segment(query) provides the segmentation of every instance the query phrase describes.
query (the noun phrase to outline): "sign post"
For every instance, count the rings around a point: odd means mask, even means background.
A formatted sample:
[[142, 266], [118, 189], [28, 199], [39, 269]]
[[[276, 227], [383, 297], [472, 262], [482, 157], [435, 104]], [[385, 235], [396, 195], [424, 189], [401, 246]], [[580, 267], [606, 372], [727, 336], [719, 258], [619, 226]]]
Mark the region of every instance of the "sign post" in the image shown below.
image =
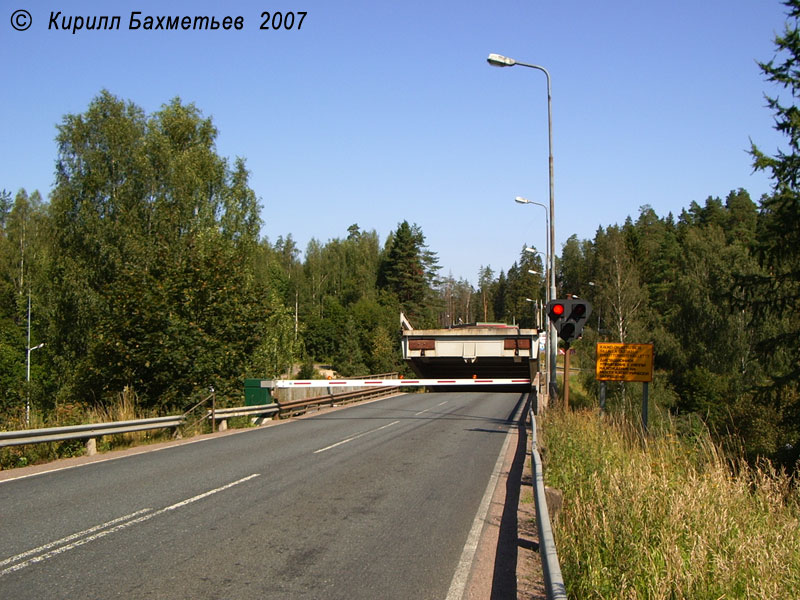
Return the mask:
[[602, 383], [607, 381], [638, 382], [643, 382], [642, 407], [642, 423], [644, 431], [647, 431], [649, 384], [653, 379], [654, 348], [652, 343], [648, 344], [632, 344], [599, 342], [597, 346], [596, 379]]

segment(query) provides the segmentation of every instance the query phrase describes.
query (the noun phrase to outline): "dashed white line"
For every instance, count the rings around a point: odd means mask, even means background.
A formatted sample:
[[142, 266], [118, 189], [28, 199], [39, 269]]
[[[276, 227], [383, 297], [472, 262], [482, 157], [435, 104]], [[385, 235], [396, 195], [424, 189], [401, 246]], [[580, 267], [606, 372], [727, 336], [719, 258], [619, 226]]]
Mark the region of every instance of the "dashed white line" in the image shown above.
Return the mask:
[[448, 401], [443, 401], [435, 406], [418, 412], [413, 416], [418, 416], [441, 406], [448, 403]]
[[396, 424], [401, 421], [395, 421], [390, 423], [374, 429], [367, 431], [361, 433], [345, 439], [326, 447], [317, 450], [312, 453], [316, 454], [321, 453], [326, 451], [337, 447], [359, 438], [376, 432], [387, 428]]

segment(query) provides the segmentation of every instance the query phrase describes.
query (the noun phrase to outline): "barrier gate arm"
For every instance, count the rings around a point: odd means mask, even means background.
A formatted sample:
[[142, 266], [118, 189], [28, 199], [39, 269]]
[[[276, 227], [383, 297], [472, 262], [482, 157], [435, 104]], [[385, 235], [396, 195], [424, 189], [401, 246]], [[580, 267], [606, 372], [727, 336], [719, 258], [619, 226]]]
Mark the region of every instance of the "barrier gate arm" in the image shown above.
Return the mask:
[[260, 387], [274, 389], [301, 388], [363, 387], [394, 386], [415, 386], [419, 387], [426, 386], [449, 385], [467, 386], [476, 385], [531, 385], [531, 380], [526, 378], [512, 379], [471, 379], [344, 379], [322, 380], [261, 380]]

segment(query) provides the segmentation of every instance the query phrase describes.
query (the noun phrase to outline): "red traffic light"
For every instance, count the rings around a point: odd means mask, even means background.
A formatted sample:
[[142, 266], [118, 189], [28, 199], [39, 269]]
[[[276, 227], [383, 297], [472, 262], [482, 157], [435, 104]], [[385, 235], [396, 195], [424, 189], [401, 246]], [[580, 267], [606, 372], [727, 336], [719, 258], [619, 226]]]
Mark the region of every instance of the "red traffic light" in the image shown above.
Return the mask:
[[578, 298], [569, 298], [565, 299], [551, 300], [547, 306], [549, 319], [559, 337], [568, 344], [581, 335], [582, 329], [592, 309], [590, 304], [586, 301]]

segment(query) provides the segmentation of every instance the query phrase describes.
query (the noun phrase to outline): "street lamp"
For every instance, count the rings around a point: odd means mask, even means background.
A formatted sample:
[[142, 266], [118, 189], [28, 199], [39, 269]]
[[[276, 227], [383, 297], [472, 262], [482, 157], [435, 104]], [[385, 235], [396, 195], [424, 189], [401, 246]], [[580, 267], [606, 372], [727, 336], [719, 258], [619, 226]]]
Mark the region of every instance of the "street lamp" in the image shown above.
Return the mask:
[[[550, 220], [549, 217], [549, 211], [546, 205], [538, 202], [532, 201], [526, 198], [519, 196], [515, 197], [515, 202], [521, 204], [529, 204], [536, 205], [541, 207], [545, 210], [546, 222], [546, 250], [548, 250], [550, 245], [549, 242], [549, 234], [550, 236], [549, 225]], [[545, 263], [548, 263], [548, 256], [545, 252]]]
[[[498, 54], [493, 53], [488, 56], [487, 61], [490, 65], [498, 67], [512, 67], [518, 65], [542, 71], [546, 75], [548, 111], [549, 174], [549, 220], [550, 234], [549, 238], [550, 278], [550, 299], [556, 299], [555, 272], [555, 246], [554, 203], [553, 151], [551, 78], [549, 72], [543, 66], [519, 62], [515, 60]], [[557, 343], [550, 343], [548, 362], [554, 366], [549, 373], [550, 382], [549, 389], [550, 397], [554, 399], [557, 395], [557, 387], [555, 363], [556, 363]], [[551, 322], [548, 331], [548, 340], [555, 339], [555, 329]]]
[[45, 345], [45, 343], [41, 343], [33, 347], [30, 346], [31, 338], [31, 297], [29, 292], [28, 299], [27, 324], [26, 366], [26, 427], [29, 427], [30, 423], [30, 380], [31, 358], [31, 352], [41, 348]]
[[27, 359], [26, 386], [27, 390], [26, 403], [26, 427], [28, 427], [30, 423], [30, 381], [31, 359], [31, 353], [35, 350], [41, 349], [46, 343], [41, 343], [36, 346], [27, 348]]
[[[547, 206], [541, 203], [529, 200], [520, 196], [515, 197], [515, 202], [521, 204], [530, 204], [540, 206], [545, 210], [546, 220], [546, 252], [544, 253], [545, 264], [546, 268], [549, 268], [549, 262], [547, 250], [549, 250], [550, 245], [549, 241], [550, 237], [549, 224], [550, 221], [549, 216], [549, 212]], [[533, 249], [526, 248], [526, 251], [533, 252]], [[547, 298], [548, 302], [551, 298]]]
[[[549, 382], [550, 364], [550, 349], [551, 339], [549, 335], [547, 335], [545, 341], [545, 354], [548, 356], [547, 371], [546, 377]], [[547, 254], [536, 250], [534, 248], [526, 247], [523, 251], [533, 254], [539, 254], [545, 256], [545, 284], [547, 281], [547, 269], [549, 269], [547, 262]], [[541, 323], [544, 318], [541, 313], [541, 308], [537, 301], [537, 327], [541, 332]], [[545, 286], [545, 303], [549, 303], [549, 289]], [[540, 272], [528, 269], [527, 272], [533, 275], [541, 275]], [[526, 297], [526, 301], [532, 302], [534, 301]]]
[[[540, 331], [541, 325], [541, 314], [542, 306], [539, 300], [535, 300], [527, 297], [526, 296], [525, 301], [533, 304], [536, 318], [535, 321], [536, 326]], [[532, 271], [528, 272], [534, 274], [539, 274], [539, 273]]]

